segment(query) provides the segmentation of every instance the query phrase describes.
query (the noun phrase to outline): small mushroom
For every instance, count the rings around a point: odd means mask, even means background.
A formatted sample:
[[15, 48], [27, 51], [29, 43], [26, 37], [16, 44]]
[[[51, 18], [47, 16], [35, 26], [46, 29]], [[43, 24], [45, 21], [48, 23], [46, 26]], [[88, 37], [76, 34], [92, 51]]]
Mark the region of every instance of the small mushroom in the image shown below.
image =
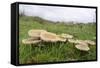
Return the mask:
[[68, 42], [76, 44], [79, 44], [86, 43], [84, 40], [80, 40], [76, 39], [78, 40], [72, 39], [68, 39]]
[[54, 34], [56, 33], [46, 32], [42, 32], [40, 35], [41, 40], [48, 42], [55, 42], [59, 41], [59, 39], [58, 35]]
[[69, 34], [65, 34], [63, 33], [60, 35], [62, 38], [69, 39], [73, 38], [73, 36]]
[[89, 51], [91, 49], [87, 46], [89, 45], [85, 43], [83, 43], [79, 44], [75, 45], [75, 46], [78, 50], [85, 51]]
[[68, 42], [72, 43], [76, 43], [78, 42], [74, 39], [68, 39]]
[[90, 45], [94, 45], [97, 44], [93, 41], [90, 40], [86, 40], [84, 41]]
[[34, 40], [33, 38], [29, 38], [27, 39], [23, 39], [22, 42], [24, 44], [35, 44], [41, 42], [41, 40]]
[[33, 29], [31, 30], [29, 30], [28, 33], [29, 36], [35, 38], [40, 38], [41, 31], [42, 32], [46, 32], [46, 30]]

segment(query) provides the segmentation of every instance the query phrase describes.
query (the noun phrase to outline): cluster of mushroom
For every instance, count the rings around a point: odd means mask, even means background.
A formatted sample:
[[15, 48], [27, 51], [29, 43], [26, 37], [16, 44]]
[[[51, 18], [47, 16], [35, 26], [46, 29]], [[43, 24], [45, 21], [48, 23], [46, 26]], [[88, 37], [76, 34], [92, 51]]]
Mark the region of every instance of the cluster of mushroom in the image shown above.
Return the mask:
[[83, 51], [89, 51], [90, 50], [89, 45], [95, 45], [95, 42], [90, 40], [80, 40], [68, 39], [69, 42], [75, 44], [75, 47], [80, 50]]
[[31, 29], [33, 30], [29, 30], [28, 33], [28, 34], [30, 38], [26, 39], [23, 39], [22, 42], [24, 44], [35, 44], [43, 41], [46, 42], [56, 42], [61, 41], [59, 42], [64, 42], [69, 41], [67, 42], [75, 44], [75, 47], [80, 50], [85, 51], [87, 51], [91, 49], [87, 46], [90, 45], [95, 45], [95, 42], [90, 40], [77, 40], [73, 39], [73, 36], [69, 34], [65, 34], [63, 33], [60, 35], [58, 35], [54, 33], [49, 32], [45, 30], [35, 29]]
[[55, 42], [60, 41], [65, 42], [67, 40], [65, 38], [61, 37], [61, 36], [54, 33], [49, 32], [45, 30], [33, 29], [31, 30], [30, 31], [29, 29], [28, 34], [30, 38], [26, 39], [24, 39], [23, 38], [22, 43], [27, 44], [33, 44], [38, 43], [42, 41], [47, 42]]

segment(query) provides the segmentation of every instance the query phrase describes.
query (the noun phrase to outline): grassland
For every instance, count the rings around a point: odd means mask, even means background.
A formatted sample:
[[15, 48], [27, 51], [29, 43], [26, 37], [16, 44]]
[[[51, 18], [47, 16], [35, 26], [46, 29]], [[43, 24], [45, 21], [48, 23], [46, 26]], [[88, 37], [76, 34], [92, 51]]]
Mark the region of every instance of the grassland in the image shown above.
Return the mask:
[[[54, 62], [71, 61], [88, 60], [95, 60], [96, 58], [96, 48], [95, 44], [94, 46], [88, 46], [92, 49], [89, 51], [84, 53], [76, 49], [74, 45], [70, 43], [66, 42], [67, 43], [60, 43], [62, 42], [56, 43], [40, 43], [36, 45], [26, 45], [22, 44], [21, 40], [27, 38], [28, 38], [28, 36], [27, 32], [31, 29], [44, 29], [50, 32], [53, 32], [57, 34], [66, 33], [72, 34], [74, 37], [74, 38], [78, 39], [82, 39], [84, 40], [88, 39], [89, 40], [93, 40], [93, 37], [96, 37], [96, 26], [95, 22], [94, 24], [72, 24], [56, 23], [51, 23], [51, 21], [47, 21], [37, 17], [32, 17], [23, 16], [19, 17], [19, 58], [20, 64], [35, 63], [39, 63]], [[42, 46], [36, 46], [38, 45], [44, 45]]]

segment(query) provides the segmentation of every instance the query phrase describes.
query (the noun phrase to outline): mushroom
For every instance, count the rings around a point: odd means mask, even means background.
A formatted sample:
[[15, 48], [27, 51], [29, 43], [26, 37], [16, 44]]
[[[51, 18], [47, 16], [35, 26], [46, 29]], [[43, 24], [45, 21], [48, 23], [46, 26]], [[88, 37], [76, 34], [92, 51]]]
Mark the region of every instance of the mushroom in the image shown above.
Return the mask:
[[78, 42], [74, 39], [68, 39], [68, 42], [72, 43], [76, 43]]
[[72, 39], [68, 39], [68, 42], [77, 44], [86, 43], [84, 40], [78, 40]]
[[56, 33], [46, 32], [42, 32], [40, 35], [41, 40], [48, 42], [55, 42], [59, 41], [59, 39], [58, 35], [54, 34]]
[[42, 32], [46, 32], [46, 30], [33, 29], [31, 30], [29, 30], [28, 33], [29, 36], [35, 38], [40, 38], [41, 31]]
[[79, 50], [84, 51], [89, 51], [91, 49], [87, 46], [89, 45], [85, 43], [81, 43], [74, 46]]
[[23, 39], [22, 42], [24, 44], [35, 44], [41, 42], [41, 40], [36, 40], [32, 38], [27, 38], [29, 39]]
[[76, 40], [76, 43], [83, 43], [84, 42], [85, 44], [84, 40]]
[[90, 40], [86, 40], [84, 41], [90, 45], [94, 45], [97, 44], [93, 41]]
[[73, 36], [69, 34], [65, 34], [63, 33], [60, 35], [62, 38], [69, 39], [73, 38]]

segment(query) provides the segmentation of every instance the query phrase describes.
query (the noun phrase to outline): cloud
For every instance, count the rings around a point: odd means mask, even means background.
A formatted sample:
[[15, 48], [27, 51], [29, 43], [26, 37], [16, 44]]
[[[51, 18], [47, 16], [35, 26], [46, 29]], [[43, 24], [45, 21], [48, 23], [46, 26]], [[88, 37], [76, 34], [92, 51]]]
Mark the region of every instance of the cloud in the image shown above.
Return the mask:
[[95, 15], [96, 17], [95, 12], [96, 10], [92, 8], [82, 8], [68, 7], [64, 7], [50, 6], [46, 6], [32, 5], [24, 5], [20, 4], [19, 8], [19, 12], [23, 12], [24, 10], [25, 15], [30, 16], [38, 16], [48, 20], [55, 21], [61, 21], [66, 22], [70, 21], [81, 22], [87, 23], [88, 22], [95, 22], [96, 21], [95, 17], [96, 19]]

